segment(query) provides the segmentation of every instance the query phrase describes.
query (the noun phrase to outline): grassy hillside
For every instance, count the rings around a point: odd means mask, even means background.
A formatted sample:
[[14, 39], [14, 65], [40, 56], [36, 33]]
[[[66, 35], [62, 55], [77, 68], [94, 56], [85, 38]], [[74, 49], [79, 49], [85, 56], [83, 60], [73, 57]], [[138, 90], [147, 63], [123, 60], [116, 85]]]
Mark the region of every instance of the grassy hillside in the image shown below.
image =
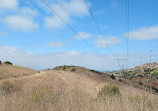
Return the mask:
[[150, 77], [157, 78], [158, 80], [158, 63], [147, 63], [133, 68], [131, 69], [126, 70], [125, 69], [124, 74], [129, 75], [131, 75], [131, 77]]
[[27, 68], [19, 66], [10, 65], [4, 64], [0, 64], [0, 81], [2, 79], [11, 78], [23, 76], [26, 76], [31, 75], [36, 73], [38, 72], [32, 69]]
[[[13, 78], [0, 80], [0, 105], [1, 111], [156, 111], [158, 108], [158, 95], [139, 89], [110, 78], [109, 76], [102, 76], [105, 74], [100, 74], [96, 71], [84, 68], [71, 66], [61, 66], [51, 70], [40, 71], [40, 72], [32, 75], [26, 76], [22, 76], [17, 78]], [[77, 70], [72, 70], [73, 67]]]
[[[149, 89], [156, 91], [154, 92], [158, 92], [158, 63], [149, 63], [145, 64], [135, 67], [131, 69], [128, 69], [123, 72], [123, 75], [119, 76], [122, 77], [125, 79], [129, 80], [128, 82], [130, 81], [132, 83], [136, 83], [143, 86], [144, 87], [151, 88]], [[122, 80], [125, 81], [127, 80]]]

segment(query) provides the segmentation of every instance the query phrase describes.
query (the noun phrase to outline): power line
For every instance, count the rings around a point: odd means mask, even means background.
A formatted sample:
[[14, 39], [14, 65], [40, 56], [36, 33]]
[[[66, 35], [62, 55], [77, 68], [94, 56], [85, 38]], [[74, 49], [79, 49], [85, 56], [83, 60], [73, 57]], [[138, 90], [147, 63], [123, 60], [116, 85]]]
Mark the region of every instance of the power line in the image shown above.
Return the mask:
[[[81, 38], [83, 37], [78, 33], [77, 32], [77, 31], [67, 23], [67, 21], [62, 18], [57, 12], [57, 11], [50, 6], [45, 0], [41, 0], [46, 7], [48, 7], [53, 14], [57, 15], [57, 16], [70, 30], [77, 35], [78, 35], [79, 39], [80, 37], [87, 45], [89, 47], [95, 51], [95, 52], [99, 53], [99, 51], [92, 47], [91, 48], [91, 44], [90, 46], [89, 43], [85, 40]], [[94, 16], [92, 11], [91, 10], [88, 6], [87, 2], [84, 0], [83, 0], [85, 5], [86, 5], [87, 8], [89, 13], [92, 18], [93, 22], [94, 20], [95, 26], [96, 26], [98, 30], [101, 35], [104, 35], [99, 26]], [[105, 42], [107, 45], [108, 46], [109, 46], [105, 39], [104, 38], [103, 36], [103, 38]], [[112, 53], [112, 50], [111, 51]]]
[[[83, 2], [85, 5], [85, 6], [87, 9], [91, 18], [95, 25], [95, 26], [100, 34], [103, 36], [104, 36], [104, 34], [101, 29], [100, 26], [99, 26], [97, 21], [94, 15], [87, 2], [85, 1], [87, 0], [83, 0]], [[102, 37], [104, 41], [107, 46], [110, 46], [107, 41], [106, 41], [104, 37]], [[113, 53], [112, 49], [110, 49], [111, 53]], [[116, 58], [117, 58], [117, 57], [116, 56]]]
[[152, 60], [151, 58], [152, 54], [152, 50], [150, 50], [150, 65]]
[[[96, 20], [94, 15], [92, 11], [88, 5], [86, 1], [87, 0], [83, 0], [83, 2], [85, 5], [88, 11], [90, 16], [96, 27], [99, 33], [104, 36], [104, 34], [101, 29], [99, 25], [98, 24], [97, 20]], [[121, 60], [117, 57], [113, 55], [116, 59], [114, 60], [118, 60], [118, 63], [120, 70], [125, 69], [123, 68], [121, 68], [120, 63], [119, 61]], [[106, 38], [102, 37], [105, 42], [108, 47], [109, 45], [105, 39]], [[122, 60], [124, 60], [124, 61], [128, 59], [128, 57]], [[112, 49], [109, 50], [113, 53]], [[124, 67], [124, 65], [122, 66]], [[128, 51], [127, 50], [127, 52], [128, 52]]]
[[[63, 21], [63, 22], [74, 34], [78, 35], [78, 37], [82, 39], [87, 45], [89, 47], [98, 54], [101, 53], [99, 51], [92, 47], [91, 48], [91, 44], [90, 46], [87, 41], [81, 38], [83, 37], [78, 33], [77, 32], [74, 28], [69, 25], [62, 17], [58, 14], [56, 10], [51, 7], [45, 0], [41, 0], [43, 3], [44, 4], [48, 7], [53, 14], [56, 14], [58, 18], [62, 21]], [[106, 56], [102, 55], [101, 56], [106, 59], [108, 59], [104, 57]]]
[[96, 27], [101, 35], [104, 35], [100, 27], [97, 22], [97, 20], [96, 20], [94, 15], [92, 11], [88, 5], [86, 1], [87, 0], [83, 0], [83, 2], [85, 5], [94, 23]]
[[53, 14], [57, 15], [58, 18], [71, 30], [74, 34], [78, 35], [78, 37], [84, 41], [87, 45], [89, 47], [95, 51], [95, 52], [100, 53], [94, 48], [90, 46], [92, 45], [88, 45], [90, 44], [85, 40], [81, 38], [83, 37], [78, 33], [77, 32], [77, 31], [66, 22], [67, 21], [63, 19], [56, 11], [56, 10], [51, 7], [45, 0], [41, 0], [45, 6], [47, 6]]
[[[90, 8], [87, 2], [85, 1], [87, 0], [83, 0], [83, 2], [85, 5], [85, 6], [87, 9], [91, 18], [94, 23], [96, 28], [97, 28], [98, 32], [104, 37], [102, 37], [106, 45], [109, 46], [108, 42], [105, 40], [104, 35], [104, 34], [101, 29], [100, 26], [99, 26], [97, 21], [94, 15], [92, 10]], [[110, 51], [113, 53], [112, 48]]]
[[[116, 58], [118, 59], [113, 59], [116, 60], [117, 60], [121, 73], [122, 74], [123, 74], [125, 62], [127, 59], [126, 58], [122, 59]], [[120, 61], [123, 61], [123, 64], [121, 66]]]
[[129, 51], [129, 0], [126, 0], [126, 31], [127, 41], [126, 48], [127, 46], [126, 53], [127, 63], [127, 67], [128, 69], [128, 65]]

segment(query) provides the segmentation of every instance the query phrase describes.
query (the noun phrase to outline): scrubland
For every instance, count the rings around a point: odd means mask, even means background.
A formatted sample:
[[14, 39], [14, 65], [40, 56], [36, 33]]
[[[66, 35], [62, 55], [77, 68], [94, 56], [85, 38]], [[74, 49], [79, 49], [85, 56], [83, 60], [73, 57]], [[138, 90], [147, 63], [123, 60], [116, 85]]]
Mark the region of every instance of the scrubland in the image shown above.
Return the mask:
[[51, 87], [46, 86], [32, 89], [26, 92], [20, 91], [16, 91], [17, 89], [12, 88], [14, 89], [9, 89], [9, 93], [1, 93], [0, 100], [0, 105], [1, 111], [157, 111], [158, 107], [158, 96], [154, 94], [143, 91], [138, 91], [137, 89], [133, 88], [119, 88], [119, 93], [114, 94], [113, 91], [112, 91], [108, 93], [106, 92], [99, 96], [99, 92], [97, 96], [92, 96], [82, 90], [78, 89], [64, 90], [60, 88], [60, 86], [55, 90]]
[[96, 74], [97, 72], [89, 70], [81, 71], [81, 69], [73, 71], [71, 69], [67, 71], [68, 70], [48, 70], [42, 71], [32, 75], [16, 77], [4, 79], [0, 80], [0, 111], [158, 111], [158, 95], [150, 90], [150, 92], [142, 89], [135, 88], [131, 85], [128, 85], [116, 80], [111, 79], [111, 78], [100, 73]]

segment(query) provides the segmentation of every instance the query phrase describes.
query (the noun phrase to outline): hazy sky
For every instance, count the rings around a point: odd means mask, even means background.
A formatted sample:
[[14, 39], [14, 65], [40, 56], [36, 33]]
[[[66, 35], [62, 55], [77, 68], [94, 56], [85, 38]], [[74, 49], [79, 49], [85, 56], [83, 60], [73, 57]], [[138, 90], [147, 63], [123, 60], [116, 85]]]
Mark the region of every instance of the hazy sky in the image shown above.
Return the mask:
[[[0, 60], [4, 61], [9, 60], [15, 64], [25, 66], [39, 70], [49, 68], [60, 65], [76, 65], [94, 69], [99, 70], [116, 70], [120, 68], [116, 58], [125, 58], [126, 56], [127, 41], [126, 32], [126, 0], [87, 0], [87, 3], [93, 13], [98, 25], [103, 33], [104, 34], [99, 33], [85, 5], [82, 0], [45, 0], [49, 5], [64, 21], [64, 22], [60, 20], [58, 16], [42, 3], [41, 0], [0, 0]], [[145, 63], [149, 61], [150, 50], [152, 50], [152, 62], [158, 62], [158, 13], [158, 0], [129, 0], [129, 56], [128, 65], [126, 60], [124, 68], [133, 67], [137, 65]], [[76, 33], [69, 29], [64, 23], [65, 22], [74, 29]], [[123, 67], [123, 61], [120, 61], [120, 66]]]

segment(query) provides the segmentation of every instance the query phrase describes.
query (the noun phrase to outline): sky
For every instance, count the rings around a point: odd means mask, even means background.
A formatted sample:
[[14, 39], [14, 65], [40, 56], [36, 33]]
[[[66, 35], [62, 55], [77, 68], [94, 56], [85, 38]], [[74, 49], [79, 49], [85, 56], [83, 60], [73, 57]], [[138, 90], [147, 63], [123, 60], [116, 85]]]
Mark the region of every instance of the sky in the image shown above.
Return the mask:
[[[126, 0], [86, 0], [88, 6], [93, 14], [95, 21], [92, 18], [83, 1], [84, 0], [44, 0], [49, 5], [47, 6], [40, 0], [31, 0], [27, 1], [21, 0], [0, 0], [0, 61], [10, 61], [17, 65], [19, 65], [35, 69], [40, 70], [62, 65], [75, 65], [97, 70], [102, 70], [106, 71], [113, 70], [119, 70], [122, 68], [130, 68], [142, 64], [150, 62], [150, 52], [151, 54], [151, 62], [158, 62], [158, 14], [157, 15], [158, 7], [158, 0], [129, 0], [129, 38], [127, 37], [126, 22]], [[128, 42], [128, 60], [120, 60], [127, 58], [127, 40]], [[99, 26], [100, 32], [98, 29]]]

